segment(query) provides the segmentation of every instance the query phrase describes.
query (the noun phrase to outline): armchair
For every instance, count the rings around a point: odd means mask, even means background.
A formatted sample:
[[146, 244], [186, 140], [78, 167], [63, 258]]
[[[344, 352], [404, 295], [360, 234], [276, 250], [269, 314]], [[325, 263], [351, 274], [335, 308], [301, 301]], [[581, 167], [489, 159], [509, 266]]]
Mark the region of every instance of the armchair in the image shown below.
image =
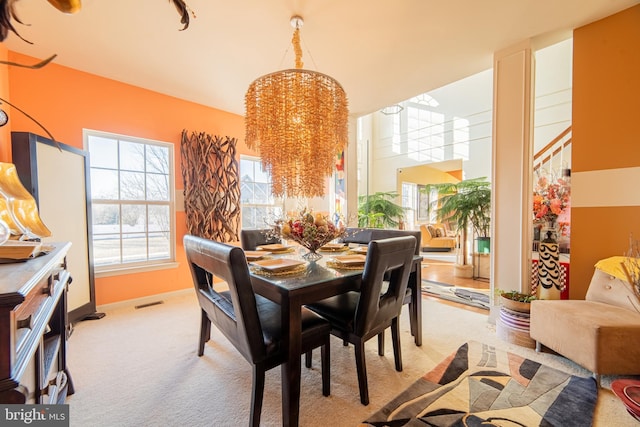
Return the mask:
[[640, 374], [640, 303], [634, 293], [621, 270], [617, 269], [623, 257], [613, 257], [601, 261], [597, 264], [584, 300], [534, 300], [531, 305], [530, 328], [530, 337], [536, 341], [536, 350], [540, 351], [543, 345], [568, 358], [592, 372], [598, 383], [600, 375], [621, 375]]

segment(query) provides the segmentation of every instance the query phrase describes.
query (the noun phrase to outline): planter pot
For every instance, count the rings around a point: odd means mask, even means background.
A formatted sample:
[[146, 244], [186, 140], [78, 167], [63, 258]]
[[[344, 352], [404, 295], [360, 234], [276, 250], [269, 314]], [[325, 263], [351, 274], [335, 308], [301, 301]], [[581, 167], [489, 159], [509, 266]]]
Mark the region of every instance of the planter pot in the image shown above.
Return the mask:
[[497, 336], [507, 342], [530, 348], [535, 348], [535, 341], [529, 336], [530, 322], [530, 303], [516, 301], [501, 295], [500, 302], [501, 305], [498, 320], [497, 318], [496, 327]]
[[454, 267], [454, 277], [472, 278], [473, 276], [473, 265], [469, 264], [465, 265], [459, 264], [455, 264]]
[[502, 295], [501, 296], [501, 305], [511, 310], [523, 313], [529, 313], [531, 304], [526, 302], [515, 301]]
[[477, 240], [477, 253], [490, 253], [490, 238], [488, 237], [479, 237], [475, 240]]

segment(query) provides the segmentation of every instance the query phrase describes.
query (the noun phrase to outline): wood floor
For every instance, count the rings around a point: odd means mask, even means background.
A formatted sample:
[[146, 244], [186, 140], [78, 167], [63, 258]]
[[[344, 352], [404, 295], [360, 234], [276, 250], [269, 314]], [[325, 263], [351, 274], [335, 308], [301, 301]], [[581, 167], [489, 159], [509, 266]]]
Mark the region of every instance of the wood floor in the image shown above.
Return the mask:
[[[481, 289], [490, 289], [489, 281], [485, 279], [471, 279], [454, 276], [454, 262], [440, 259], [429, 258], [429, 253], [423, 253], [424, 259], [422, 265], [422, 279], [463, 287]], [[488, 314], [487, 310], [453, 302], [428, 295], [423, 295], [423, 299], [428, 299], [435, 300], [441, 303], [460, 308], [484, 314]]]

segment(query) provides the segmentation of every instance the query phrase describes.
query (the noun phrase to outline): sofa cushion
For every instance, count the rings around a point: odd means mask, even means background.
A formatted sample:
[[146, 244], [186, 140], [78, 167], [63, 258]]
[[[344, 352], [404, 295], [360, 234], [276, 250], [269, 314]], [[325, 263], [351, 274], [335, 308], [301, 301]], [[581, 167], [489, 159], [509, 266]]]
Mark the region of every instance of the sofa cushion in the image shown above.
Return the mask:
[[627, 280], [628, 278], [625, 266], [625, 261], [629, 258], [621, 256], [615, 256], [600, 260], [595, 264], [595, 268], [622, 280]]
[[533, 300], [531, 306], [530, 336], [551, 349], [595, 373], [602, 374], [640, 374], [640, 313], [602, 302], [579, 300]]
[[444, 234], [445, 237], [436, 237], [436, 230], [439, 225], [427, 224], [420, 224], [421, 240], [421, 246], [423, 250], [450, 250], [455, 248], [457, 241], [455, 237], [446, 237], [446, 231], [442, 225]]
[[[600, 269], [596, 263], [596, 268], [592, 277], [585, 299], [589, 301], [605, 303], [610, 305], [627, 309], [637, 313], [640, 312], [640, 302], [635, 294], [631, 285], [628, 281], [611, 274], [616, 272], [611, 270], [610, 268], [599, 263]], [[600, 268], [606, 268], [607, 272], [604, 271]]]

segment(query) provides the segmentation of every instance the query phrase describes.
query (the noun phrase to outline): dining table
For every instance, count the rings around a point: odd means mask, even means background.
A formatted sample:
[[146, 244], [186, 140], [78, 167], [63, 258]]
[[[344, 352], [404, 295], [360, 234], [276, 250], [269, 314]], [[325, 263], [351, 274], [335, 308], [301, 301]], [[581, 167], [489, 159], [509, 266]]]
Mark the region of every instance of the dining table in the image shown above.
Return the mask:
[[[362, 281], [363, 265], [341, 264], [335, 261], [335, 257], [358, 249], [352, 247], [345, 251], [319, 252], [324, 255], [316, 260], [307, 261], [304, 257], [306, 250], [300, 246], [292, 246], [281, 252], [273, 252], [264, 258], [271, 259], [286, 259], [288, 264], [292, 265], [291, 269], [276, 270], [264, 269], [249, 261], [252, 284], [255, 292], [281, 305], [281, 314], [284, 344], [288, 353], [285, 363], [281, 364], [282, 388], [282, 420], [284, 426], [297, 426], [299, 422], [299, 413], [301, 366], [301, 310], [304, 305], [347, 292], [359, 289]], [[409, 314], [414, 318], [412, 332], [416, 346], [422, 344], [421, 310], [421, 256], [415, 255], [408, 285], [411, 289], [412, 301]]]

